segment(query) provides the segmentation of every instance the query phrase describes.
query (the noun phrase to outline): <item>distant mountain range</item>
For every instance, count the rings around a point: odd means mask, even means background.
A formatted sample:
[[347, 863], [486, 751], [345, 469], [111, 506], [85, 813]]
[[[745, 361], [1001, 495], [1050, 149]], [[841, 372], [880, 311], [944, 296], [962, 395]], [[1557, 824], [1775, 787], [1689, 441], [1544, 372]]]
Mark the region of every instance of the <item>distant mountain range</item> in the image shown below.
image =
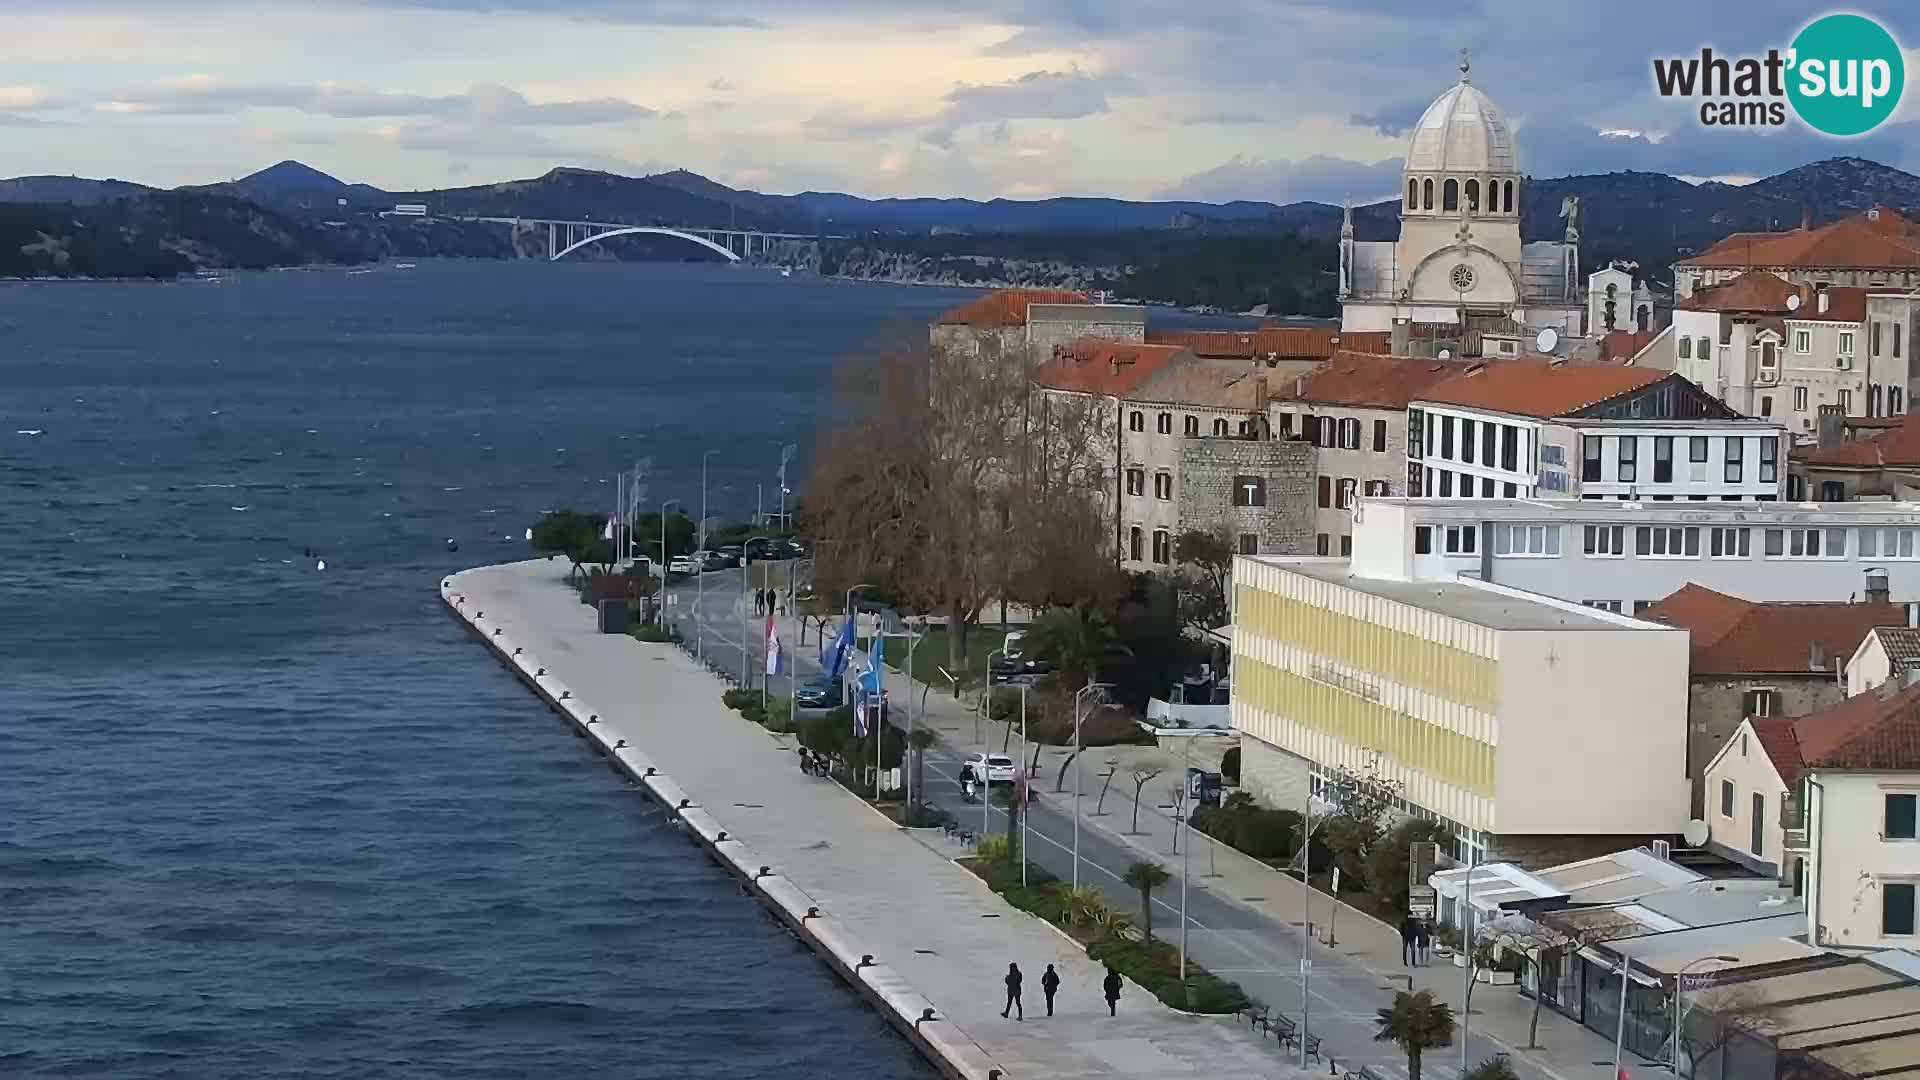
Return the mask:
[[[639, 178], [577, 168], [556, 168], [537, 178], [427, 191], [394, 191], [344, 181], [299, 162], [284, 161], [239, 179], [178, 189], [175, 193], [239, 199], [289, 216], [358, 223], [397, 203], [424, 203], [435, 216], [525, 216], [823, 233], [843, 236], [864, 250], [928, 251], [936, 239], [939, 258], [1025, 259], [1039, 265], [1089, 266], [1116, 247], [1095, 235], [1172, 230], [1187, 234], [1325, 241], [1337, 237], [1342, 210], [1324, 203], [1148, 201], [1067, 197], [1038, 200], [914, 198], [868, 199], [830, 191], [772, 195], [734, 189], [684, 169]], [[1906, 210], [1920, 205], [1920, 177], [1862, 158], [1822, 160], [1745, 186], [1688, 183], [1662, 174], [1629, 172], [1533, 180], [1525, 188], [1522, 229], [1527, 239], [1555, 239], [1564, 233], [1559, 209], [1565, 196], [1580, 197], [1583, 251], [1592, 266], [1616, 259], [1635, 261], [1655, 278], [1664, 278], [1671, 262], [1737, 231], [1795, 227], [1805, 215], [1820, 224], [1881, 203]], [[158, 198], [166, 192], [127, 181], [27, 175], [0, 181], [0, 203], [97, 205], [117, 200]], [[1391, 200], [1354, 208], [1356, 234], [1362, 239], [1388, 239], [1397, 234], [1398, 203]], [[1119, 246], [1130, 252], [1152, 247], [1128, 242]], [[376, 223], [354, 225], [371, 234], [380, 230]]]

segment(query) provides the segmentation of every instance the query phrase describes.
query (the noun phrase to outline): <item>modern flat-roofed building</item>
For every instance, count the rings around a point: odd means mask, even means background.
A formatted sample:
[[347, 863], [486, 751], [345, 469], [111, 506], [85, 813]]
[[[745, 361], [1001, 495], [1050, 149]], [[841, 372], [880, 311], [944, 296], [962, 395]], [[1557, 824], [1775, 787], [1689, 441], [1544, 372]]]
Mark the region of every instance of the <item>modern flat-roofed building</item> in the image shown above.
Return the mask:
[[1688, 818], [1689, 787], [1686, 775], [1687, 634], [1678, 630], [1482, 582], [1397, 580], [1356, 575], [1345, 560], [1239, 557], [1234, 566], [1233, 726], [1242, 734], [1242, 783], [1275, 806], [1295, 806], [1348, 770], [1394, 786], [1403, 812], [1442, 822], [1453, 831], [1455, 858], [1506, 858], [1533, 865], [1589, 855], [1680, 832]]
[[[1631, 615], [1692, 583], [1756, 601], [1920, 600], [1920, 503], [1642, 502], [1567, 500], [1442, 500], [1363, 497], [1354, 509], [1353, 567], [1361, 575], [1401, 581], [1446, 581], [1466, 576]], [[1869, 597], [1869, 570], [1884, 576], [1886, 595]]]

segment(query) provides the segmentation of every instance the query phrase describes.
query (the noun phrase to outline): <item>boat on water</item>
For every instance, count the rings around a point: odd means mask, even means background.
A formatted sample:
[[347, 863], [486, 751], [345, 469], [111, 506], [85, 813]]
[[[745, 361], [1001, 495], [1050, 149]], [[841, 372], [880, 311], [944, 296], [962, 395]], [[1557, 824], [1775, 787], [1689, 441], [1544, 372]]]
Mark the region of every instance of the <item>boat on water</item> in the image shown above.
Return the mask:
[[364, 268], [360, 269], [353, 269], [346, 272], [350, 275], [357, 275], [370, 274], [374, 272], [373, 270]]
[[394, 269], [407, 270], [416, 268], [416, 263], [406, 262], [404, 263], [398, 263], [394, 264]]
[[791, 268], [786, 267], [782, 267], [779, 272], [781, 277], [791, 277]]

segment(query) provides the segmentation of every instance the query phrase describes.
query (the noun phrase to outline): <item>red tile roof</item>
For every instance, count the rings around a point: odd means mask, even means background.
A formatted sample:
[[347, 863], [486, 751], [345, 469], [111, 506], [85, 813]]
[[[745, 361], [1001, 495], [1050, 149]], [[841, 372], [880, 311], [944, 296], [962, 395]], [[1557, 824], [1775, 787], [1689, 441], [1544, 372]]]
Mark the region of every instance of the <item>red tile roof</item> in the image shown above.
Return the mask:
[[1789, 311], [1788, 300], [1801, 294], [1796, 285], [1768, 272], [1755, 269], [1722, 284], [1697, 290], [1677, 304], [1682, 309], [1786, 315]]
[[1389, 332], [1345, 332], [1336, 327], [1262, 327], [1252, 330], [1219, 331], [1199, 330], [1148, 330], [1147, 340], [1152, 343], [1181, 345], [1190, 349], [1198, 356], [1210, 358], [1247, 359], [1272, 356], [1284, 359], [1326, 359], [1342, 349], [1368, 353], [1386, 353], [1390, 348]]
[[1469, 367], [1465, 372], [1435, 384], [1413, 397], [1417, 400], [1543, 418], [1563, 417], [1580, 409], [1673, 377], [1672, 372], [1609, 363], [1517, 359], [1488, 361]]
[[1920, 468], [1920, 414], [1906, 414], [1896, 418], [1896, 425], [1876, 432], [1862, 429], [1852, 441], [1829, 447], [1796, 447], [1791, 453], [1792, 459], [1809, 465], [1833, 468]]
[[1920, 229], [1902, 215], [1881, 207], [1818, 228], [1769, 233], [1736, 233], [1678, 265], [1700, 267], [1878, 268], [1920, 268]]
[[998, 290], [944, 313], [937, 321], [937, 325], [964, 325], [979, 328], [1014, 327], [1027, 325], [1029, 306], [1037, 304], [1065, 304], [1086, 303], [1089, 299], [1084, 292], [1062, 289], [1023, 288]]
[[1041, 367], [1034, 377], [1041, 385], [1055, 389], [1118, 397], [1126, 396], [1180, 360], [1192, 358], [1192, 352], [1180, 346], [1130, 343], [1091, 338], [1082, 338], [1055, 350], [1055, 356]]
[[1808, 290], [1803, 296], [1802, 304], [1787, 318], [1801, 321], [1862, 322], [1866, 319], [1867, 296], [1870, 290], [1864, 287], [1834, 286], [1824, 290], [1828, 303], [1827, 311], [1821, 312], [1818, 306], [1819, 290]]
[[1692, 675], [1805, 674], [1823, 672], [1831, 678], [1835, 659], [1845, 661], [1874, 627], [1906, 625], [1905, 605], [1886, 603], [1821, 602], [1756, 602], [1690, 584], [1648, 608], [1642, 618], [1689, 630]]
[[1631, 360], [1660, 334], [1660, 330], [1651, 329], [1642, 331], [1618, 330], [1607, 333], [1600, 340], [1598, 360], [1602, 362], [1619, 363]]
[[1826, 709], [1798, 717], [1758, 718], [1751, 721], [1783, 781], [1793, 786], [1804, 769], [1920, 771], [1920, 683], [1882, 696], [1881, 690], [1871, 690]]
[[1291, 380], [1280, 380], [1274, 388], [1273, 397], [1315, 404], [1400, 410], [1434, 384], [1461, 372], [1468, 366], [1465, 362], [1341, 351], [1315, 371]]

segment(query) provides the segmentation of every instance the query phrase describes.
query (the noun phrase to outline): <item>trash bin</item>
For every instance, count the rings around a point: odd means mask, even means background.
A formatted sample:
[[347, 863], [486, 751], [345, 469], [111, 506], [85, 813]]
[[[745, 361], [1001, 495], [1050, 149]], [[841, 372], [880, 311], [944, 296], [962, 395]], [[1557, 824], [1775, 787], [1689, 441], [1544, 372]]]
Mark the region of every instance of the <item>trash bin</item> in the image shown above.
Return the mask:
[[607, 634], [627, 634], [631, 618], [631, 611], [628, 603], [625, 599], [614, 598], [600, 600], [598, 607], [600, 632]]

